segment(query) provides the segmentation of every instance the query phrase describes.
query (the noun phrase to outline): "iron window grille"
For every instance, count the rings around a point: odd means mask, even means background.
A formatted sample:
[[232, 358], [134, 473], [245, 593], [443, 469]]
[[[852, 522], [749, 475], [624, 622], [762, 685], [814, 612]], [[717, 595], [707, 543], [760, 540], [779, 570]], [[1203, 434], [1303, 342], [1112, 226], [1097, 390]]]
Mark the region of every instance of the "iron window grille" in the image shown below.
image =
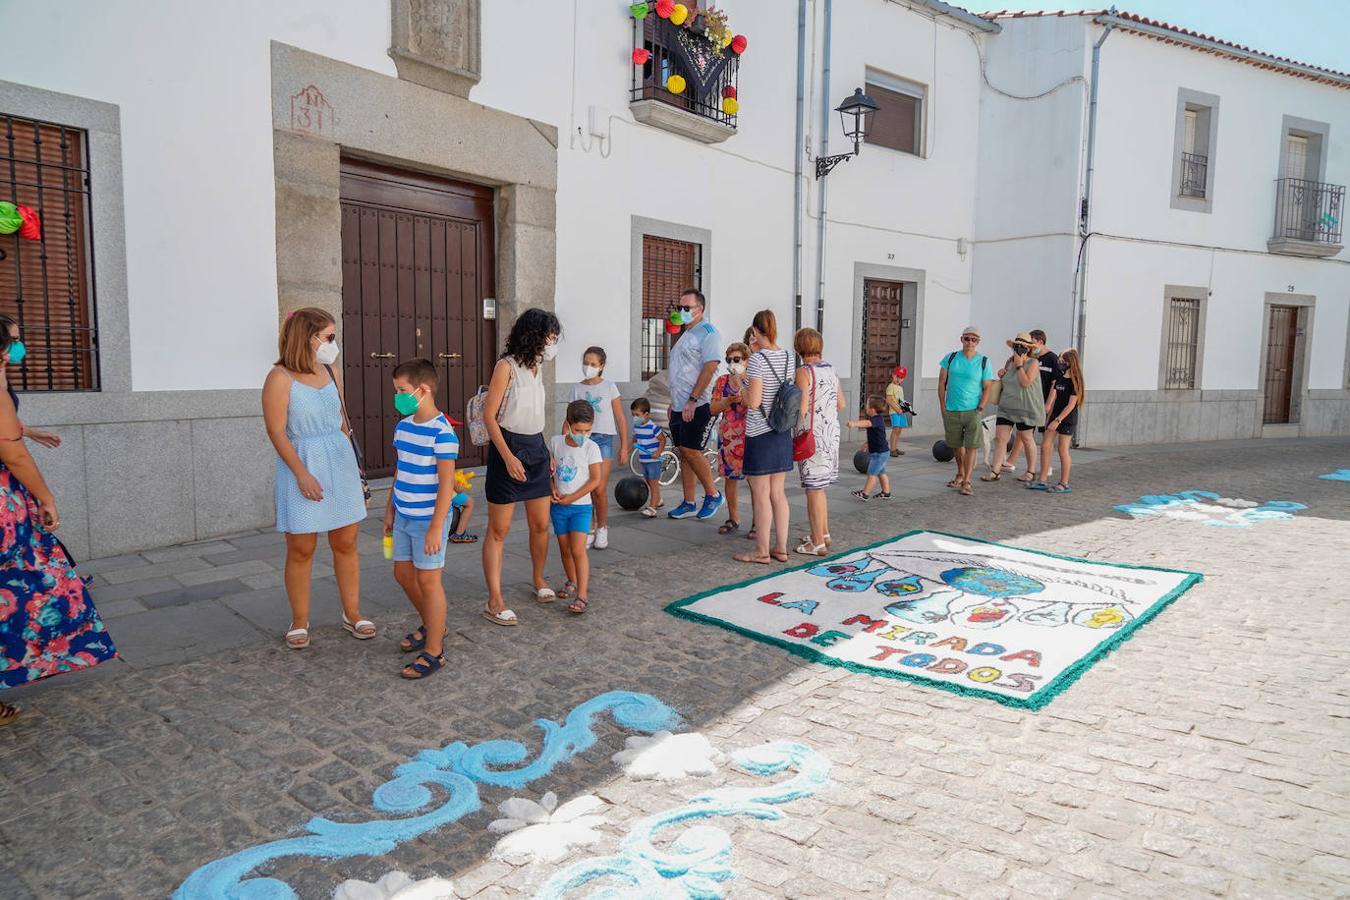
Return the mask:
[[1337, 245], [1341, 243], [1342, 230], [1341, 221], [1343, 213], [1345, 187], [1296, 178], [1282, 178], [1276, 180], [1277, 194], [1274, 239], [1291, 239]]
[[[737, 116], [722, 111], [723, 90], [737, 87], [739, 59], [735, 53], [724, 49], [720, 57], [715, 56], [707, 39], [656, 15], [649, 15], [641, 20], [634, 20], [634, 46], [644, 48], [651, 53], [645, 64], [632, 66], [631, 101], [654, 99], [732, 128], [736, 128]], [[667, 89], [668, 78], [677, 74], [685, 79], [686, 87], [682, 93], [674, 94]], [[691, 60], [700, 66], [702, 75], [694, 70]]]
[[86, 132], [77, 128], [0, 113], [0, 199], [35, 209], [41, 224], [39, 241], [21, 238], [18, 233], [0, 236], [0, 310], [17, 321], [28, 352], [23, 364], [9, 369], [11, 386], [22, 391], [98, 391], [99, 387], [96, 322], [92, 279], [93, 251], [90, 217], [91, 196]]
[[1168, 329], [1164, 388], [1170, 390], [1190, 390], [1195, 388], [1199, 333], [1200, 300], [1189, 298], [1171, 298], [1169, 302]]
[[681, 292], [691, 287], [702, 290], [701, 263], [702, 248], [699, 244], [647, 235], [643, 235], [641, 332], [640, 336], [641, 378], [645, 381], [667, 368], [672, 336], [667, 334], [666, 325], [670, 312], [677, 307]]
[[1207, 169], [1207, 155], [1182, 152], [1181, 157], [1180, 195], [1186, 197], [1199, 198], [1203, 199], [1206, 195]]

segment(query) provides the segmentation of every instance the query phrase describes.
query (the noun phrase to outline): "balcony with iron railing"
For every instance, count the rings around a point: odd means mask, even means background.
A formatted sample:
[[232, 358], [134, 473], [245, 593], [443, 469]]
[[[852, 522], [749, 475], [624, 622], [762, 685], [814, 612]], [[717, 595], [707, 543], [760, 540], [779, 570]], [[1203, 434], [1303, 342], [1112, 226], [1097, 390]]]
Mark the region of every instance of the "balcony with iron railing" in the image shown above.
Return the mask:
[[1206, 197], [1208, 159], [1206, 155], [1182, 152], [1181, 157], [1181, 173], [1179, 193], [1183, 197], [1202, 199]]
[[[721, 142], [736, 134], [737, 114], [726, 112], [723, 102], [728, 92], [735, 98], [739, 61], [737, 54], [725, 49], [716, 49], [705, 35], [693, 29], [674, 25], [667, 19], [651, 14], [634, 22], [634, 46], [644, 49], [650, 54], [644, 63], [633, 66], [629, 108], [637, 121], [684, 135], [706, 143]], [[677, 76], [685, 83], [682, 91], [671, 91], [670, 79]]]
[[1327, 257], [1336, 255], [1343, 249], [1341, 220], [1343, 215], [1345, 186], [1317, 182], [1305, 179], [1283, 178], [1276, 180], [1276, 195], [1274, 232], [1267, 245], [1270, 252], [1309, 257]]

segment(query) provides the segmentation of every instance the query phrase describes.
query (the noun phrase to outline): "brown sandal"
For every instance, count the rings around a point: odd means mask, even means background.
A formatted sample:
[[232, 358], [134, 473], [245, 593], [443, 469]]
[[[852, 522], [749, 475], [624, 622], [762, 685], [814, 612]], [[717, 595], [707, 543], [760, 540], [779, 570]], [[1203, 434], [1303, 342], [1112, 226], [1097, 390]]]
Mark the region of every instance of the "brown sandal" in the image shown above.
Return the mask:
[[981, 476], [980, 479], [983, 482], [995, 482], [1001, 479], [1001, 472], [991, 472]]
[[577, 596], [566, 608], [568, 612], [577, 615], [584, 614], [588, 608], [588, 601], [586, 597]]
[[781, 563], [787, 563], [789, 559], [787, 552], [784, 551], [770, 550], [770, 557], [774, 560]]
[[962, 496], [973, 496], [973, 488], [971, 482], [965, 480], [960, 487], [959, 492]]
[[746, 563], [765, 565], [771, 564], [772, 560], [772, 556], [766, 556], [760, 557], [747, 554], [737, 554], [732, 557], [735, 561]]
[[19, 718], [21, 710], [14, 706], [3, 703], [0, 703], [0, 726], [11, 724]]

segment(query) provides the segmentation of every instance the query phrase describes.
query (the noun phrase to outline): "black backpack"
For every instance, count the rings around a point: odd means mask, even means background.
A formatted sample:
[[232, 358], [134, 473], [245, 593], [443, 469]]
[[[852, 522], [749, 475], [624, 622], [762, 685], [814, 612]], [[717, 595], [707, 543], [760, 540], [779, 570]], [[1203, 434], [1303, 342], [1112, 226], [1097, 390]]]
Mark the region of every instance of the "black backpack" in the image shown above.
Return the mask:
[[779, 387], [770, 410], [765, 410], [761, 403], [761, 409], [771, 430], [777, 433], [791, 432], [796, 426], [800, 411], [802, 394], [800, 388], [792, 381], [788, 380], [787, 376], [791, 358], [785, 355], [785, 372], [783, 378], [778, 378], [766, 353], [765, 361], [779, 383]]

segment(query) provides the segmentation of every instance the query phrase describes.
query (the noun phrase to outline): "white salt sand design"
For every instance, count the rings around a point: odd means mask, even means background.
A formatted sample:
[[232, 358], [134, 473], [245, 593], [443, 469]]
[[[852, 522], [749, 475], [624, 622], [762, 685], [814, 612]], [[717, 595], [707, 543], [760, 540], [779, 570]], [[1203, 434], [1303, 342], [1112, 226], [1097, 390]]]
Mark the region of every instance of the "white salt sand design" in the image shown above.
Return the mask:
[[625, 742], [626, 749], [614, 755], [612, 761], [624, 769], [629, 777], [640, 780], [674, 781], [694, 776], [703, 776], [713, 774], [724, 757], [713, 747], [705, 736], [696, 732], [673, 734], [668, 731], [661, 731], [649, 736], [629, 736]]
[[350, 879], [340, 884], [333, 894], [333, 900], [452, 900], [456, 897], [453, 885], [449, 880], [434, 877], [419, 881], [403, 871], [391, 871], [374, 883]]
[[604, 823], [604, 816], [592, 814], [606, 806], [603, 801], [592, 795], [581, 795], [559, 806], [556, 794], [548, 791], [538, 802], [525, 798], [510, 798], [497, 807], [502, 816], [487, 826], [492, 833], [505, 834], [492, 850], [492, 856], [514, 865], [523, 865], [534, 861], [557, 862], [567, 855], [571, 848], [595, 844], [603, 838], [595, 828]]
[[982, 695], [1012, 706], [1041, 708], [1082, 674], [1096, 660], [1201, 577], [1194, 573], [1074, 559], [922, 530], [831, 560], [679, 601], [668, 608], [676, 615], [720, 625], [813, 659], [873, 673], [919, 681], [959, 693]]

